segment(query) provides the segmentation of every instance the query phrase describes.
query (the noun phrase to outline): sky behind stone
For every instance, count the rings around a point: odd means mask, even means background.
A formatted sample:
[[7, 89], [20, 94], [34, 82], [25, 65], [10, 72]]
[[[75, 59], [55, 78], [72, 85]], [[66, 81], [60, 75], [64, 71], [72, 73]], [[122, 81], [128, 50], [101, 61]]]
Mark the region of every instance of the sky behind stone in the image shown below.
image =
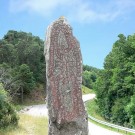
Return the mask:
[[52, 22], [57, 19], [61, 16], [65, 16], [72, 27], [74, 35], [76, 36], [80, 43], [83, 59], [83, 63], [92, 66], [99, 68], [103, 68], [103, 63], [106, 56], [111, 50], [114, 42], [118, 39], [117, 36], [121, 33], [126, 36], [131, 35], [135, 33], [135, 0], [0, 0], [0, 39], [6, 34], [8, 30], [14, 30], [21, 31], [30, 32], [34, 35], [39, 37], [44, 40], [45, 38], [45, 34], [47, 26]]

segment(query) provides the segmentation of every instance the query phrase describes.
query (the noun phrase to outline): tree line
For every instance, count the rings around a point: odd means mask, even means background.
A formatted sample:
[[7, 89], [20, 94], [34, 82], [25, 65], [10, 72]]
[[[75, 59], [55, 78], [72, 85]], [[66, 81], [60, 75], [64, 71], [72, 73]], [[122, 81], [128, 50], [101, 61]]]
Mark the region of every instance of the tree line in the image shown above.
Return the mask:
[[132, 128], [135, 127], [135, 34], [126, 37], [122, 34], [119, 34], [118, 37], [119, 38], [114, 44], [112, 50], [106, 57], [104, 63], [104, 69], [100, 71], [100, 72], [95, 85], [95, 90], [97, 94], [97, 103], [99, 106], [101, 115], [106, 119], [114, 123]]
[[9, 92], [11, 96], [15, 98], [21, 95], [23, 101], [23, 94], [27, 94], [32, 90], [33, 90], [37, 83], [45, 83], [45, 62], [43, 52], [44, 46], [44, 42], [39, 37], [35, 36], [34, 37], [31, 33], [12, 31], [14, 30], [10, 30], [0, 41], [0, 80], [2, 83], [4, 88]]
[[[18, 32], [13, 30], [9, 30], [5, 36], [0, 41], [0, 81], [3, 85], [4, 89], [6, 89], [14, 99], [21, 96], [21, 100], [23, 100], [23, 95], [26, 95], [30, 93], [38, 83], [42, 83], [45, 84], [45, 72], [46, 68], [45, 65], [45, 61], [43, 52], [44, 48], [44, 42], [39, 37], [35, 36], [33, 36], [32, 33], [21, 32], [23, 31]], [[83, 77], [83, 85], [87, 87], [92, 89], [97, 77], [97, 73], [99, 70], [93, 67], [84, 64], [83, 69], [84, 71], [82, 75]]]

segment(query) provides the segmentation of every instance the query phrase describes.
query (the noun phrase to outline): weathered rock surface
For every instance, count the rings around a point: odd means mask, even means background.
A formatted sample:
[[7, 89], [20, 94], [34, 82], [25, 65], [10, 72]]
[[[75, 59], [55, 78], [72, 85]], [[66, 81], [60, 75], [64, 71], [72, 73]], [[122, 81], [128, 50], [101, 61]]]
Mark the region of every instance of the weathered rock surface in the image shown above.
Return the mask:
[[57, 20], [50, 25], [47, 30], [45, 45], [46, 70], [47, 86], [47, 100], [48, 104], [49, 122], [49, 131], [48, 135], [88, 135], [88, 120], [84, 105], [82, 99], [81, 87], [82, 79], [82, 60], [79, 43], [73, 35], [71, 26], [67, 23], [66, 19], [62, 17]]

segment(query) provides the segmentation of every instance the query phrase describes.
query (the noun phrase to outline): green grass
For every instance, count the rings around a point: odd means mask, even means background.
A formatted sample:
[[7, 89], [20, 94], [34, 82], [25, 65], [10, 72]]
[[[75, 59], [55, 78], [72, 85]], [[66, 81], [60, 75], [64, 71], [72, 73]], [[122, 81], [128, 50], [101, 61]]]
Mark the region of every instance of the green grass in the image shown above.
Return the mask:
[[[107, 121], [102, 117], [101, 116], [99, 113], [100, 112], [99, 108], [96, 103], [96, 102], [93, 98], [93, 100], [88, 101], [86, 104], [88, 114], [92, 116], [97, 119], [107, 122], [109, 121]], [[121, 133], [121, 134], [126, 135], [135, 135], [131, 133], [126, 133], [125, 131], [121, 131], [121, 130], [118, 131], [118, 129], [113, 128], [103, 125], [92, 120], [89, 120], [95, 124], [107, 129]]]
[[97, 105], [95, 100], [93, 99], [87, 102], [86, 103], [87, 111], [89, 115], [93, 116], [93, 117], [98, 119], [101, 120], [105, 121], [105, 119], [104, 118], [100, 116], [99, 111], [100, 113], [99, 107]]
[[24, 114], [19, 114], [20, 118], [19, 123], [17, 127], [9, 127], [6, 129], [1, 129], [0, 131], [0, 135], [47, 135], [48, 133], [48, 122], [47, 118], [43, 117], [36, 117]]
[[88, 88], [83, 85], [82, 86], [82, 92], [83, 96], [85, 94], [95, 93], [94, 92], [93, 90]]

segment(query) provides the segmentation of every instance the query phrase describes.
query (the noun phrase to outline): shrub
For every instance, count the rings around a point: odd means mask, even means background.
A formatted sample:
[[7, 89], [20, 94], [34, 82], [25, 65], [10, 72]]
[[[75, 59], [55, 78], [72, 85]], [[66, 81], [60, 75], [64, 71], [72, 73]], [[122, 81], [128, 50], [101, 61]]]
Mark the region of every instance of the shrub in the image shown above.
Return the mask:
[[8, 96], [8, 94], [4, 89], [1, 83], [0, 84], [0, 128], [5, 128], [10, 125], [17, 125], [18, 123], [18, 119], [19, 119], [15, 110], [13, 106], [10, 102]]

